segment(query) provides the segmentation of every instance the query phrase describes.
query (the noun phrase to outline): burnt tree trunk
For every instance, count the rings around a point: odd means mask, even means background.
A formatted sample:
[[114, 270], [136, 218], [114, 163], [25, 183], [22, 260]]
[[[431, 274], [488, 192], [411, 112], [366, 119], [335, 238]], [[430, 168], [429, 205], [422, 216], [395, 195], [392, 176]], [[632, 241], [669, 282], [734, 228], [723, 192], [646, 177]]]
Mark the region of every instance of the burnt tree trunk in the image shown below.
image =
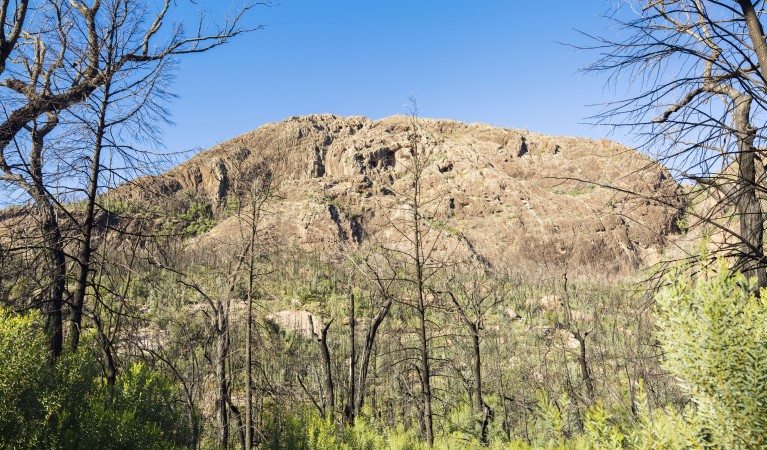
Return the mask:
[[107, 127], [106, 116], [110, 101], [111, 78], [105, 84], [103, 97], [100, 105], [98, 121], [95, 132], [89, 184], [87, 194], [84, 222], [81, 226], [80, 248], [78, 253], [77, 262], [78, 271], [72, 304], [72, 327], [70, 337], [70, 346], [72, 351], [76, 350], [79, 344], [84, 303], [88, 284], [88, 277], [91, 269], [92, 237], [94, 222], [96, 197], [98, 193], [101, 164], [101, 154], [103, 147], [103, 142]]
[[757, 185], [756, 156], [759, 150], [755, 146], [757, 130], [751, 123], [751, 106], [754, 99], [748, 94], [744, 94], [729, 86], [712, 85], [707, 87], [710, 92], [728, 97], [731, 101], [733, 127], [732, 131], [736, 137], [737, 149], [736, 161], [738, 173], [734, 182], [710, 183], [724, 194], [725, 200], [734, 206], [739, 223], [737, 262], [736, 268], [747, 276], [756, 278], [757, 282], [756, 289], [767, 287], [767, 273], [765, 269], [765, 261], [763, 243], [764, 234], [763, 211], [758, 197], [756, 193]]
[[472, 369], [474, 381], [475, 404], [474, 406], [477, 413], [482, 415], [480, 443], [484, 444], [488, 444], [488, 440], [487, 435], [488, 431], [488, 427], [493, 418], [493, 411], [491, 407], [484, 402], [482, 386], [481, 356], [480, 343], [480, 338], [479, 334], [480, 328], [478, 323], [471, 322], [466, 319], [468, 325], [470, 330], [472, 339], [473, 365]]
[[228, 358], [229, 351], [228, 328], [228, 318], [224, 303], [219, 299], [215, 313], [216, 320], [214, 328], [216, 335], [216, 346], [215, 369], [216, 391], [215, 401], [216, 419], [218, 430], [218, 443], [220, 448], [228, 448], [229, 435], [228, 414], [228, 387], [226, 369], [226, 362]]
[[586, 339], [589, 333], [587, 332], [583, 333], [577, 332], [573, 334], [579, 344], [579, 351], [578, 360], [580, 368], [582, 381], [586, 387], [588, 398], [591, 404], [593, 404], [595, 400], [593, 382], [588, 365], [586, 349]]
[[[755, 158], [757, 150], [754, 146], [754, 142], [756, 135], [756, 129], [752, 127], [746, 116], [740, 119], [744, 121], [739, 127], [738, 138], [739, 155], [738, 162], [738, 184], [736, 188], [736, 206], [740, 224], [741, 246], [739, 266], [746, 276], [757, 278], [757, 288], [767, 288], [767, 273], [765, 269], [765, 262], [763, 245], [764, 229], [764, 223], [763, 214], [760, 202], [756, 194], [756, 186], [757, 180]], [[736, 124], [740, 123], [736, 118]]]
[[55, 208], [55, 201], [45, 187], [43, 177], [43, 154], [45, 137], [58, 125], [58, 118], [54, 115], [50, 114], [46, 123], [41, 128], [35, 123], [31, 134], [32, 148], [30, 160], [30, 171], [32, 183], [27, 189], [35, 202], [36, 208], [40, 216], [40, 228], [44, 245], [46, 268], [49, 277], [47, 291], [44, 300], [43, 309], [47, 318], [46, 326], [52, 358], [55, 360], [61, 354], [63, 343], [63, 302], [65, 290], [66, 265], [64, 245], [62, 235]]
[[374, 318], [371, 321], [370, 326], [366, 334], [362, 355], [360, 363], [357, 395], [355, 399], [354, 410], [354, 416], [359, 415], [364, 404], [366, 389], [366, 384], [369, 366], [374, 347], [377, 331], [383, 321], [386, 317], [392, 305], [392, 300], [388, 299], [381, 307]]
[[418, 333], [420, 348], [420, 377], [422, 393], [423, 411], [423, 420], [428, 446], [433, 447], [434, 440], [433, 427], [432, 401], [431, 378], [428, 343], [425, 303], [423, 290], [419, 288], [418, 311], [419, 326]]
[[349, 363], [349, 376], [348, 381], [349, 385], [348, 392], [347, 403], [344, 408], [344, 419], [348, 424], [353, 424], [356, 415], [355, 412], [356, 383], [355, 377], [356, 373], [355, 331], [355, 324], [356, 320], [355, 313], [355, 302], [354, 295], [351, 291], [349, 294], [349, 308], [348, 312], [349, 320], [349, 344], [350, 348]]
[[329, 320], [322, 328], [319, 335], [314, 330], [313, 318], [309, 314], [309, 322], [313, 339], [317, 344], [320, 351], [321, 360], [323, 368], [324, 380], [323, 413], [332, 420], [335, 408], [334, 397], [334, 386], [332, 376], [332, 363], [329, 350], [327, 343], [327, 334], [333, 319]]
[[473, 362], [472, 367], [475, 397], [475, 410], [479, 413], [484, 413], [484, 402], [482, 393], [481, 370], [480, 347], [479, 330], [475, 323], [470, 323], [470, 329], [472, 341]]

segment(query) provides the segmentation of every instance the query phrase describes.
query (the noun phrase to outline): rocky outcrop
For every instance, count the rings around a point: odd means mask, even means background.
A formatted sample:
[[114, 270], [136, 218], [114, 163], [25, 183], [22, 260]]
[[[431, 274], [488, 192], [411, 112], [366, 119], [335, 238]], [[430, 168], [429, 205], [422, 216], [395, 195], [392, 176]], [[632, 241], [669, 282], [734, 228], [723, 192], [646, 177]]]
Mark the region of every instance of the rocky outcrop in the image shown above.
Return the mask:
[[402, 194], [411, 189], [412, 144], [409, 139], [416, 131], [420, 148], [429, 159], [423, 175], [423, 198], [429, 200], [430, 216], [441, 240], [452, 242], [452, 248], [483, 264], [527, 272], [545, 272], [566, 266], [571, 273], [614, 275], [629, 274], [659, 255], [668, 235], [672, 233], [684, 201], [678, 185], [660, 164], [637, 152], [610, 141], [549, 136], [523, 131], [454, 121], [395, 117], [374, 121], [361, 117], [340, 117], [332, 115], [312, 115], [269, 124], [203, 152], [164, 175], [140, 180], [146, 191], [131, 186], [116, 193], [136, 201], [152, 201], [151, 191], [181, 199], [193, 195], [211, 204], [220, 223], [208, 233], [212, 241], [233, 232], [239, 225], [236, 217], [228, 217], [224, 207], [229, 199], [243, 195], [252, 180], [267, 171], [272, 172], [279, 188], [269, 218], [277, 239], [296, 245], [330, 252], [362, 245], [369, 240], [394, 240], [391, 223], [407, 215]]

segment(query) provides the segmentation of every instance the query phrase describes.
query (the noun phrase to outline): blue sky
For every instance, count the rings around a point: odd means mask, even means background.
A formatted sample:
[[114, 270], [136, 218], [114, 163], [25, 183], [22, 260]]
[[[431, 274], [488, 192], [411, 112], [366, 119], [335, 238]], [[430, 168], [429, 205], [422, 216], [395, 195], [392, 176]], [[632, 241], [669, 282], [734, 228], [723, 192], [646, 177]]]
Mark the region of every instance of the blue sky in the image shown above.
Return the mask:
[[[173, 91], [179, 96], [171, 105], [175, 125], [166, 129], [164, 141], [169, 151], [205, 148], [266, 124], [292, 116], [319, 113], [367, 116], [376, 119], [406, 112], [409, 96], [416, 96], [421, 116], [484, 123], [551, 134], [599, 138], [608, 136], [609, 130], [581, 123], [599, 109], [587, 106], [607, 101], [619, 94], [606, 89], [606, 75], [581, 74], [577, 72], [598, 56], [594, 52], [574, 50], [563, 43], [583, 44], [589, 41], [575, 30], [598, 34], [614, 33], [604, 15], [611, 12], [621, 0], [552, 0], [545, 2], [514, 0], [377, 0], [282, 0], [272, 8], [257, 8], [250, 19], [252, 24], [264, 24], [267, 28], [242, 37], [210, 53], [182, 58]], [[222, 2], [208, 0], [207, 6], [214, 15]], [[619, 135], [611, 138], [627, 142]]]

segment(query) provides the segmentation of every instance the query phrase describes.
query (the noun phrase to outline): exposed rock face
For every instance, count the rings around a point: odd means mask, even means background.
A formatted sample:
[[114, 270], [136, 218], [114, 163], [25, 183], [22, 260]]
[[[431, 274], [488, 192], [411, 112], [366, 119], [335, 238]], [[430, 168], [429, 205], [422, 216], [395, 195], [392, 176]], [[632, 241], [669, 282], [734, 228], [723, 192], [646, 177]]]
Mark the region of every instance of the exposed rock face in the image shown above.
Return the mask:
[[359, 246], [371, 239], [394, 239], [390, 221], [407, 214], [401, 194], [412, 188], [412, 178], [408, 171], [412, 160], [409, 136], [417, 129], [420, 147], [428, 156], [429, 164], [423, 175], [423, 198], [431, 201], [428, 212], [442, 230], [440, 239], [453, 241], [458, 251], [486, 264], [526, 272], [546, 272], [566, 265], [570, 273], [609, 275], [630, 274], [660, 252], [668, 234], [673, 233], [683, 200], [680, 189], [664, 168], [649, 158], [623, 146], [604, 140], [546, 136], [528, 132], [446, 120], [416, 119], [397, 116], [375, 121], [360, 117], [343, 118], [331, 115], [314, 115], [266, 125], [205, 151], [161, 177], [141, 179], [152, 188], [143, 193], [134, 188], [122, 190], [120, 195], [152, 201], [153, 191], [181, 198], [191, 193], [211, 204], [220, 223], [208, 233], [212, 241], [233, 232], [238, 225], [237, 217], [226, 217], [226, 201], [245, 192], [254, 179], [271, 169], [278, 183], [279, 198], [273, 201], [269, 218], [278, 238], [288, 243], [328, 251]]
[[313, 333], [319, 335], [323, 327], [322, 319], [304, 310], [281, 310], [267, 315], [266, 319], [282, 328], [304, 335], [306, 337], [311, 338]]

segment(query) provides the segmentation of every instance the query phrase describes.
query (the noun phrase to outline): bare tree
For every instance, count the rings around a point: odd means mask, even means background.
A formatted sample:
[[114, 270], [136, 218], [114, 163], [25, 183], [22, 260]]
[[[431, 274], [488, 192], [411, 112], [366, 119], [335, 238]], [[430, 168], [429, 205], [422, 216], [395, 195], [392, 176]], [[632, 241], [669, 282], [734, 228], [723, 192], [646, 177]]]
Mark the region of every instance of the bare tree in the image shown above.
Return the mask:
[[356, 365], [357, 361], [356, 350], [356, 309], [354, 292], [350, 288], [348, 296], [349, 300], [348, 312], [349, 342], [349, 364], [347, 404], [344, 407], [344, 420], [348, 423], [353, 424], [355, 416], [354, 410], [355, 400], [357, 395], [356, 380]]
[[[253, 360], [253, 311], [258, 289], [257, 283], [259, 278], [266, 274], [259, 270], [258, 261], [268, 253], [269, 230], [264, 223], [265, 218], [270, 212], [269, 207], [276, 194], [278, 187], [277, 177], [280, 171], [282, 161], [264, 161], [254, 169], [252, 179], [243, 191], [244, 202], [237, 203], [245, 208], [238, 208], [237, 215], [240, 219], [241, 231], [241, 239], [246, 249], [244, 254], [247, 288], [246, 303], [245, 370], [246, 396], [245, 421], [245, 449], [250, 450], [253, 445], [254, 418], [253, 403]], [[237, 179], [248, 178], [245, 173], [240, 173]]]
[[353, 410], [351, 419], [359, 415], [364, 405], [369, 368], [379, 329], [391, 310], [394, 300], [394, 290], [393, 286], [397, 279], [396, 274], [388, 264], [389, 260], [374, 253], [365, 255], [361, 262], [355, 262], [356, 267], [364, 274], [374, 286], [374, 292], [377, 291], [379, 295], [371, 294], [371, 301], [375, 314], [370, 318], [365, 335], [361, 358], [358, 370]]
[[332, 371], [332, 361], [328, 344], [328, 331], [333, 321], [332, 317], [324, 324], [320, 326], [320, 334], [316, 332], [312, 314], [308, 315], [310, 332], [312, 338], [317, 344], [321, 357], [324, 377], [323, 379], [324, 385], [322, 405], [322, 410], [324, 415], [332, 419], [334, 415], [335, 405], [335, 395]]
[[624, 39], [595, 38], [602, 57], [587, 70], [594, 71], [610, 71], [615, 78], [626, 76], [631, 78], [635, 94], [608, 106], [597, 118], [599, 123], [629, 127], [644, 139], [643, 145], [663, 162], [673, 167], [679, 176], [696, 182], [693, 194], [701, 193], [717, 201], [702, 214], [691, 212], [735, 244], [722, 244], [722, 251], [736, 259], [735, 267], [756, 279], [759, 287], [767, 286], [766, 264], [763, 246], [764, 230], [764, 212], [760, 200], [765, 195], [764, 168], [761, 158], [765, 142], [763, 134], [767, 88], [767, 43], [761, 21], [764, 11], [764, 1], [739, 0], [731, 3], [711, 0], [648, 0], [639, 2], [626, 2], [641, 7], [634, 10], [634, 19], [618, 20]]
[[[432, 447], [434, 442], [433, 381], [431, 350], [432, 343], [430, 314], [436, 300], [431, 288], [437, 275], [447, 267], [443, 253], [447, 253], [444, 229], [436, 224], [442, 199], [439, 195], [429, 199], [424, 193], [427, 171], [430, 167], [432, 154], [429, 141], [418, 123], [417, 108], [413, 99], [408, 136], [408, 143], [402, 151], [407, 153], [403, 166], [405, 175], [402, 187], [390, 186], [391, 191], [395, 194], [398, 204], [388, 218], [389, 225], [394, 232], [395, 242], [382, 247], [381, 257], [386, 263], [373, 271], [382, 296], [386, 300], [396, 300], [415, 313], [417, 324], [415, 333], [418, 344], [418, 362], [415, 366], [420, 384], [420, 396], [422, 425], [428, 446]], [[387, 280], [393, 280], [397, 295], [391, 296]], [[383, 319], [388, 311], [388, 306], [380, 311]]]
[[43, 152], [46, 136], [53, 131], [58, 122], [57, 115], [50, 113], [45, 123], [39, 124], [35, 120], [31, 127], [31, 143], [29, 167], [31, 183], [24, 182], [25, 190], [32, 196], [39, 218], [39, 225], [44, 251], [46, 255], [45, 268], [50, 274], [47, 292], [43, 301], [45, 305], [44, 309], [48, 318], [47, 325], [51, 351], [54, 358], [58, 357], [62, 351], [63, 335], [63, 314], [62, 310], [64, 303], [66, 268], [66, 256], [63, 237], [56, 211], [57, 207], [56, 200], [44, 183], [43, 166]]
[[[204, 52], [227, 42], [232, 38], [250, 30], [242, 25], [246, 14], [255, 4], [243, 3], [217, 25], [211, 25], [201, 18], [193, 34], [186, 35], [181, 25], [168, 29], [175, 3], [167, 0], [156, 10], [137, 0], [94, 0], [90, 5], [78, 0], [0, 0], [0, 96], [3, 110], [0, 119], [0, 180], [26, 192], [41, 215], [41, 233], [48, 249], [51, 287], [44, 303], [47, 307], [51, 332], [51, 350], [55, 357], [61, 352], [62, 331], [63, 281], [66, 264], [61, 264], [61, 232], [56, 212], [61, 206], [60, 194], [53, 186], [66, 186], [86, 172], [89, 182], [83, 191], [88, 199], [85, 217], [81, 227], [81, 245], [76, 261], [78, 268], [77, 285], [73, 293], [71, 342], [73, 348], [77, 346], [88, 276], [91, 267], [91, 239], [96, 198], [105, 142], [111, 143], [106, 130], [135, 118], [148, 119], [146, 111], [159, 104], [158, 75], [179, 55]], [[62, 149], [53, 155], [48, 148], [53, 130], [68, 127], [53, 134], [64, 135], [71, 131], [78, 106], [95, 104], [96, 117], [89, 116], [94, 145], [88, 168], [80, 172], [79, 152]], [[116, 102], [124, 102], [129, 98], [133, 105], [115, 116], [108, 109]], [[30, 130], [30, 137], [25, 139], [22, 130]], [[146, 133], [148, 127], [141, 127], [138, 134]]]
[[[214, 245], [194, 251], [187, 249], [175, 257], [183, 260], [166, 260], [169, 258], [153, 257], [155, 264], [168, 271], [174, 275], [176, 282], [195, 293], [206, 307], [203, 312], [208, 322], [208, 329], [215, 346], [212, 359], [215, 384], [215, 410], [218, 445], [222, 448], [228, 448], [230, 437], [230, 418], [237, 420], [240, 441], [243, 448], [247, 447], [248, 426], [243, 420], [239, 408], [232, 400], [233, 379], [231, 347], [232, 323], [232, 303], [237, 296], [238, 287], [244, 282], [248, 288], [246, 296], [248, 315], [252, 320], [252, 304], [254, 299], [256, 274], [254, 259], [259, 254], [251, 251], [251, 245], [258, 245], [258, 222], [245, 222], [248, 235], [236, 236], [209, 243]], [[249, 199], [259, 208], [258, 197]], [[256, 218], [263, 210], [250, 215], [250, 219]], [[246, 350], [252, 351], [250, 344], [246, 343]], [[245, 381], [250, 385], [250, 380]]]
[[570, 291], [568, 283], [567, 269], [563, 275], [563, 303], [565, 310], [565, 315], [564, 322], [561, 326], [573, 336], [578, 343], [578, 361], [581, 374], [581, 379], [586, 388], [589, 403], [593, 404], [595, 400], [594, 386], [588, 362], [586, 344], [587, 338], [594, 328], [582, 329], [583, 327], [579, 327], [574, 319], [570, 299]]
[[[165, 0], [156, 12], [137, 0], [94, 0], [90, 6], [79, 0], [1, 0], [0, 5], [0, 20], [3, 31], [0, 35], [0, 85], [13, 93], [0, 125], [0, 168], [7, 176], [13, 173], [13, 163], [7, 159], [6, 149], [19, 132], [30, 122], [45, 114], [61, 111], [84, 101], [97, 89], [105, 84], [115, 73], [135, 65], [166, 60], [177, 55], [203, 52], [226, 43], [232, 38], [252, 29], [243, 26], [243, 18], [255, 4], [245, 2], [218, 26], [212, 27], [201, 20], [194, 35], [186, 36], [183, 27], [178, 25], [169, 31], [168, 25], [175, 2]], [[112, 35], [121, 41], [123, 49], [110, 64], [105, 66], [101, 51], [106, 45]], [[126, 13], [117, 22], [109, 22], [108, 10]]]
[[490, 422], [493, 418], [494, 413], [491, 407], [485, 402], [483, 397], [481, 348], [482, 332], [487, 314], [506, 300], [507, 293], [502, 278], [497, 275], [487, 275], [477, 271], [472, 273], [458, 275], [449, 280], [447, 284], [448, 290], [441, 292], [435, 292], [436, 295], [446, 295], [452, 304], [455, 312], [468, 331], [471, 340], [474, 407], [477, 414], [482, 415], [480, 442], [484, 444], [488, 443], [487, 433]]
[[[82, 188], [85, 199], [85, 210], [78, 220], [79, 246], [75, 259], [76, 272], [71, 304], [71, 329], [69, 335], [70, 346], [73, 351], [77, 349], [87, 289], [92, 271], [94, 221], [99, 207], [98, 196], [108, 185], [105, 174], [120, 181], [129, 178], [132, 174], [122, 172], [131, 171], [141, 173], [146, 163], [141, 159], [152, 158], [149, 153], [138, 149], [127, 134], [140, 134], [142, 142], [159, 140], [157, 124], [165, 122], [168, 113], [163, 106], [169, 97], [166, 89], [170, 79], [170, 61], [164, 60], [128, 67], [116, 72], [110, 69], [124, 49], [125, 42], [121, 42], [114, 33], [108, 35], [100, 57], [103, 61], [103, 65], [109, 75], [102, 86], [95, 90], [88, 99], [81, 104], [71, 107], [67, 115], [74, 119], [72, 125], [78, 128], [70, 135], [78, 141], [66, 139], [63, 144], [67, 152], [75, 152], [84, 144], [83, 153], [91, 153], [87, 159], [89, 167], [74, 166], [79, 173], [87, 173], [87, 184]], [[111, 26], [117, 30], [119, 24], [130, 20], [130, 13], [118, 2], [104, 5]]]

